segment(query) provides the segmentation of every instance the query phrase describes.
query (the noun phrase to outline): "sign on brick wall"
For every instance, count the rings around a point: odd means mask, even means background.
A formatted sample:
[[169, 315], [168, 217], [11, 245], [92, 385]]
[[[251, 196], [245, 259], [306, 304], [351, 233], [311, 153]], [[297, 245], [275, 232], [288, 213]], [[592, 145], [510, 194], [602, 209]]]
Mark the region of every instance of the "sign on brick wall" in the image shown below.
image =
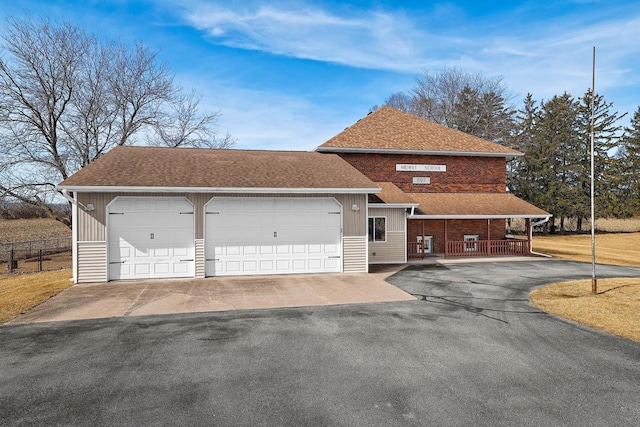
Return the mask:
[[414, 171], [427, 172], [446, 172], [446, 165], [440, 165], [418, 164], [396, 164], [396, 171], [406, 171], [410, 172]]
[[412, 179], [412, 183], [415, 184], [430, 184], [430, 177], [413, 177]]

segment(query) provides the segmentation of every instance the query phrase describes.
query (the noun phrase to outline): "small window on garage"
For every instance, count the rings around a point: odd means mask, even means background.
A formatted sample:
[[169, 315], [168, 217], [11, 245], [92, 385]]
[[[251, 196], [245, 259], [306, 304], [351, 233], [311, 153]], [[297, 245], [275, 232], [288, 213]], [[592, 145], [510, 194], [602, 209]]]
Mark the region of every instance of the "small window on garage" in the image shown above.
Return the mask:
[[372, 242], [382, 242], [386, 241], [386, 217], [368, 217], [368, 240]]

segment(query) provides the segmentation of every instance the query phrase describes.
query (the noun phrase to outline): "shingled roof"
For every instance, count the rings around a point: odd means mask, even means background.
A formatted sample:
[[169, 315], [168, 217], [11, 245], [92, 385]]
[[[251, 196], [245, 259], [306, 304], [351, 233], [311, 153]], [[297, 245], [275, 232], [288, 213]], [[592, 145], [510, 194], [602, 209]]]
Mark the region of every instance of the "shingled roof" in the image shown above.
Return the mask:
[[449, 218], [453, 219], [494, 218], [534, 218], [551, 217], [549, 213], [509, 193], [409, 193], [408, 195], [419, 204], [419, 212], [413, 218], [440, 219]]
[[398, 152], [410, 154], [455, 155], [512, 157], [523, 155], [522, 153], [504, 146], [464, 133], [395, 109], [387, 106], [382, 106], [315, 149], [320, 152]]
[[244, 189], [337, 189], [341, 192], [356, 192], [363, 189], [370, 193], [380, 192], [378, 186], [348, 163], [336, 155], [330, 155], [313, 152], [174, 148], [120, 146], [112, 150], [59, 184], [59, 188], [76, 190], [98, 186], [103, 192], [125, 187], [150, 188], [194, 189], [209, 190], [234, 188]]
[[375, 196], [380, 199], [383, 203], [387, 204], [396, 205], [400, 205], [417, 206], [417, 202], [411, 198], [408, 194], [404, 192], [394, 184], [390, 182], [375, 182], [376, 186], [381, 187], [381, 192]]

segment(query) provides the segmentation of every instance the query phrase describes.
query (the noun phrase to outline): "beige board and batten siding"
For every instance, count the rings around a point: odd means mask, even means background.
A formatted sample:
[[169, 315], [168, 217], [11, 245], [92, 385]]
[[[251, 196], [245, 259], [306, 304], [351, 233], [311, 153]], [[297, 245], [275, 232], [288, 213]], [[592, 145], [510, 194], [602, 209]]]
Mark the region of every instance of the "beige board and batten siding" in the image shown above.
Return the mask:
[[[81, 205], [78, 210], [78, 241], [106, 241], [106, 207], [116, 196], [157, 197], [185, 197], [194, 204], [195, 214], [195, 239], [204, 239], [204, 206], [212, 197], [334, 197], [343, 207], [343, 236], [367, 236], [366, 202], [367, 196], [363, 194], [234, 194], [212, 193], [143, 193], [124, 192], [120, 193], [78, 193], [78, 200]], [[86, 211], [81, 207], [90, 203], [94, 205], [94, 211]], [[352, 209], [357, 205], [357, 210]]]
[[369, 242], [368, 246], [369, 264], [396, 263], [406, 263], [406, 212], [404, 208], [375, 208], [369, 207], [369, 217], [386, 217], [386, 240], [383, 242]]
[[[77, 223], [78, 229], [78, 249], [78, 282], [95, 281], [106, 281], [107, 272], [106, 225], [107, 205], [118, 196], [153, 197], [185, 197], [193, 203], [195, 216], [195, 277], [204, 277], [205, 256], [204, 251], [204, 207], [211, 198], [217, 197], [333, 197], [343, 206], [343, 272], [366, 272], [367, 223], [366, 208], [367, 194], [235, 194], [213, 193], [192, 193], [120, 192], [116, 193], [78, 192], [78, 200], [80, 204]], [[93, 210], [87, 211], [81, 207], [93, 203]]]

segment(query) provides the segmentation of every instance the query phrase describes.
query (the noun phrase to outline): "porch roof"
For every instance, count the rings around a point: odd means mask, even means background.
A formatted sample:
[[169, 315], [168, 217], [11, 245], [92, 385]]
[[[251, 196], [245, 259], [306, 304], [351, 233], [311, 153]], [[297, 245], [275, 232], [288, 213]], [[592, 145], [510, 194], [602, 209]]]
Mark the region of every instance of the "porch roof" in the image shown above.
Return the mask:
[[386, 205], [391, 205], [401, 207], [417, 207], [418, 203], [408, 194], [403, 191], [394, 184], [390, 182], [375, 182], [375, 184], [381, 188], [381, 192], [372, 197], [377, 198]]
[[408, 195], [419, 204], [418, 211], [408, 218], [412, 219], [480, 219], [503, 218], [550, 218], [551, 214], [509, 193], [412, 193]]

